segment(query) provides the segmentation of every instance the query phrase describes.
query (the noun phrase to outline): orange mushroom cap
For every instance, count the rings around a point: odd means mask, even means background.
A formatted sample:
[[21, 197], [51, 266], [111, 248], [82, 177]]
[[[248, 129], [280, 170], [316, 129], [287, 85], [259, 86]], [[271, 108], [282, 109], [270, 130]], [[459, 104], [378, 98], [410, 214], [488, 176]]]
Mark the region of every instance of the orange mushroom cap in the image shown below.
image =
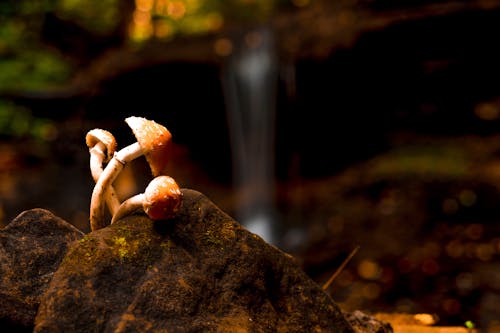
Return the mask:
[[151, 120], [139, 117], [129, 117], [124, 120], [132, 130], [138, 142], [142, 149], [147, 161], [149, 164], [152, 172], [155, 177], [161, 174], [167, 163], [170, 149], [171, 137], [171, 133], [163, 126]]
[[158, 176], [151, 181], [145, 190], [143, 206], [145, 213], [153, 220], [165, 220], [173, 217], [179, 209], [181, 204], [182, 194], [175, 180], [168, 176]]
[[87, 133], [86, 138], [86, 145], [90, 148], [92, 148], [99, 143], [103, 143], [106, 148], [106, 162], [110, 160], [113, 156], [113, 155], [116, 150], [117, 144], [115, 139], [113, 135], [108, 131], [101, 129], [92, 129]]

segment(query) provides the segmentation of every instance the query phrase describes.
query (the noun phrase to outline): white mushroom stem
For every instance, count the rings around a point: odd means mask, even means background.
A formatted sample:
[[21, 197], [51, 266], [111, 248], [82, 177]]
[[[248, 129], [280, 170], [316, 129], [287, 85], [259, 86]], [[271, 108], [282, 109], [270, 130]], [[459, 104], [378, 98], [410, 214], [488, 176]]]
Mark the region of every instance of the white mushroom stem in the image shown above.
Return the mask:
[[[106, 157], [105, 151], [106, 149], [105, 145], [101, 141], [89, 150], [90, 154], [90, 168], [93, 179], [97, 183], [103, 171], [103, 163]], [[106, 203], [112, 214], [114, 214], [117, 210], [120, 205], [120, 202], [115, 191], [113, 187], [111, 186], [107, 193], [107, 195], [105, 198]]]
[[105, 211], [103, 201], [104, 203], [106, 197], [110, 195], [109, 192], [114, 181], [123, 168], [125, 164], [144, 154], [143, 150], [137, 142], [122, 149], [115, 154], [101, 174], [94, 188], [92, 195], [90, 209], [90, 225], [92, 231], [105, 227], [104, 220]]
[[111, 223], [113, 223], [128, 215], [129, 215], [136, 211], [143, 210], [144, 210], [143, 204], [145, 199], [145, 196], [143, 192], [142, 194], [138, 194], [124, 201], [120, 206], [113, 216]]

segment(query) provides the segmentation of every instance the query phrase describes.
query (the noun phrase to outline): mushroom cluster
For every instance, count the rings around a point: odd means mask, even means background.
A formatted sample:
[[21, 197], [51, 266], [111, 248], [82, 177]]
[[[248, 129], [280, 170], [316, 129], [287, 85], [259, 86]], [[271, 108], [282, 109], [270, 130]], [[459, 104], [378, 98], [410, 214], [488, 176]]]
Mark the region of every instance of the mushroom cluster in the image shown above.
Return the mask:
[[[178, 186], [172, 178], [162, 174], [168, 159], [168, 153], [170, 149], [171, 134], [165, 127], [151, 120], [139, 117], [130, 117], [125, 119], [138, 141], [116, 152], [116, 140], [110, 132], [100, 129], [93, 129], [86, 134], [86, 141], [90, 154], [90, 166], [92, 177], [96, 183], [92, 195], [90, 209], [90, 225], [92, 231], [105, 227], [105, 206], [107, 205], [112, 216], [111, 223], [138, 210], [143, 210], [152, 220], [165, 220], [174, 217], [180, 206], [182, 195]], [[113, 187], [113, 183], [126, 163], [144, 155], [151, 169], [154, 178], [147, 187], [144, 193], [134, 196], [121, 204]]]

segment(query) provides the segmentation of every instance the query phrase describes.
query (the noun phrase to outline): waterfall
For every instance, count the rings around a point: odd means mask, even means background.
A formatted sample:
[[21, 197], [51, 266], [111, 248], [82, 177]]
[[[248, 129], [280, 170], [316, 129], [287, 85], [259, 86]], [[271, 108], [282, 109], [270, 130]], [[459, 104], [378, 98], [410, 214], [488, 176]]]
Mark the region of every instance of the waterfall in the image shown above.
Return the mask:
[[260, 28], [245, 33], [233, 40], [233, 52], [228, 58], [223, 71], [224, 92], [226, 104], [233, 163], [233, 182], [236, 193], [236, 219], [247, 228], [271, 243], [275, 242], [276, 222], [274, 216], [274, 208], [275, 176], [274, 172], [276, 95], [277, 91], [278, 67], [272, 30], [268, 28]]

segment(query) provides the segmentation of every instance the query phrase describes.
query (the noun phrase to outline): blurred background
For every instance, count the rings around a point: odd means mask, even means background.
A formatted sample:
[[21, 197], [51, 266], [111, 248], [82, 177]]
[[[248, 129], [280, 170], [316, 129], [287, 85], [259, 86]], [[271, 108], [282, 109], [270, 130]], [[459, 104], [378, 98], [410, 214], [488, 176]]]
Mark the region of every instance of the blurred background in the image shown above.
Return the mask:
[[[355, 247], [360, 249], [327, 291], [345, 309], [372, 312], [433, 313], [442, 325], [461, 325], [469, 319], [482, 328], [492, 327], [500, 316], [500, 51], [500, 1], [374, 0], [98, 0], [5, 0], [0, 3], [0, 225], [6, 225], [23, 210], [42, 206], [88, 233], [88, 209], [93, 186], [84, 135], [96, 126], [113, 132], [121, 148], [136, 140], [123, 120], [130, 115], [146, 117], [166, 126], [173, 133], [174, 147], [166, 173], [173, 176], [182, 187], [197, 189], [250, 229], [295, 256], [308, 274], [323, 285]], [[144, 159], [138, 159], [125, 168], [115, 185], [122, 199], [143, 191], [152, 176]]]

